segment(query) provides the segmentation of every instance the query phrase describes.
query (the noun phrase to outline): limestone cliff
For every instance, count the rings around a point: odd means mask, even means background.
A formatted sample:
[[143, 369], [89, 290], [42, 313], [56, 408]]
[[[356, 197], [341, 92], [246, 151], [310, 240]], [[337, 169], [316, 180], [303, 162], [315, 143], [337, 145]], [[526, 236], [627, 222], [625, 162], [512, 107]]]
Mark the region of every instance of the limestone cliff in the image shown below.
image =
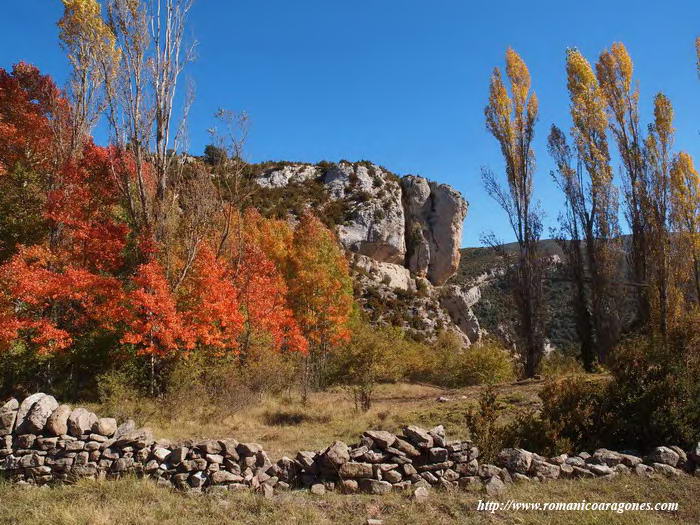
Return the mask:
[[358, 302], [370, 311], [374, 320], [400, 325], [422, 338], [433, 339], [441, 329], [455, 329], [461, 336], [467, 346], [480, 338], [479, 324], [460, 288], [443, 286], [459, 267], [462, 230], [468, 204], [458, 191], [448, 185], [436, 183], [415, 175], [400, 177], [377, 165], [367, 162], [352, 163], [343, 161], [315, 165], [299, 163], [277, 163], [259, 173], [255, 179], [258, 185], [271, 192], [281, 192], [280, 199], [290, 198], [293, 192], [296, 199], [307, 200], [307, 206], [331, 210], [340, 243], [353, 255], [351, 259]]

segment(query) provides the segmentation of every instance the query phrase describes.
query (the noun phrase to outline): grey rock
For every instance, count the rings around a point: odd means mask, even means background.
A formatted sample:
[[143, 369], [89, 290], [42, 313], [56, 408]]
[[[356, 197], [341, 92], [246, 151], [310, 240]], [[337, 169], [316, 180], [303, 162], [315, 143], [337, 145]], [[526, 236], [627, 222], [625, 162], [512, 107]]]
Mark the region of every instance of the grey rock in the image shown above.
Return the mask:
[[341, 478], [355, 479], [360, 478], [368, 478], [373, 476], [373, 469], [372, 464], [366, 463], [362, 463], [346, 462], [340, 466], [338, 473]]
[[242, 476], [223, 470], [219, 470], [211, 474], [211, 480], [213, 484], [236, 483], [243, 482], [244, 478]]
[[23, 400], [19, 406], [16, 416], [15, 424], [15, 428], [20, 429], [26, 417], [35, 403], [44, 397], [46, 397], [46, 393], [36, 393], [29, 396]]
[[262, 446], [256, 443], [240, 443], [237, 448], [237, 452], [243, 457], [250, 456], [255, 456], [263, 450]]
[[104, 436], [109, 437], [113, 436], [117, 430], [117, 424], [116, 419], [112, 418], [99, 418], [93, 425], [91, 429], [93, 433]]
[[312, 494], [320, 496], [325, 495], [326, 490], [324, 485], [321, 483], [316, 483], [312, 485], [311, 484], [310, 491]]
[[647, 457], [647, 463], [658, 463], [668, 465], [675, 468], [679, 461], [680, 457], [676, 452], [671, 449], [667, 447], [661, 446], [662, 447], [657, 447], [652, 450]]
[[388, 494], [392, 490], [392, 486], [390, 482], [371, 479], [365, 479], [359, 479], [359, 486], [361, 491], [371, 494], [378, 495]]
[[509, 469], [510, 471], [524, 474], [529, 471], [532, 463], [532, 454], [526, 450], [513, 448], [503, 449], [499, 454], [496, 461], [499, 466]]
[[388, 471], [383, 473], [382, 475], [382, 479], [392, 484], [400, 482], [402, 478], [401, 474], [396, 470], [390, 470]]
[[434, 441], [427, 431], [417, 426], [411, 425], [403, 428], [403, 433], [407, 440], [417, 447], [429, 449], [433, 447]]
[[222, 447], [221, 443], [217, 440], [206, 440], [197, 444], [196, 447], [199, 450], [204, 454], [218, 454], [222, 451]]
[[52, 413], [47, 420], [45, 428], [48, 435], [59, 436], [64, 435], [68, 433], [68, 419], [72, 411], [71, 407], [67, 405], [60, 405]]
[[448, 451], [444, 448], [434, 447], [429, 450], [429, 460], [433, 463], [437, 463], [447, 461], [448, 457]]
[[364, 435], [370, 437], [379, 448], [384, 449], [393, 446], [397, 439], [395, 435], [386, 431], [382, 431], [370, 430], [365, 432], [364, 431]]
[[497, 476], [494, 476], [487, 481], [485, 487], [487, 494], [492, 497], [499, 496], [505, 493], [507, 489], [507, 487], [503, 481]]
[[143, 448], [153, 443], [154, 439], [151, 431], [147, 428], [140, 428], [123, 433], [121, 433], [117, 439], [115, 432], [115, 440], [113, 446], [118, 447], [134, 446], [138, 448]]
[[412, 495], [412, 499], [417, 503], [424, 503], [428, 501], [429, 497], [429, 490], [425, 487], [417, 487], [414, 491]]
[[12, 398], [1, 406], [0, 407], [0, 436], [3, 436], [11, 434], [15, 425], [19, 404], [16, 399]]
[[181, 446], [173, 449], [169, 458], [170, 462], [174, 464], [178, 464], [185, 460], [189, 451], [188, 447]]
[[608, 450], [609, 449], [597, 449], [593, 454], [587, 461], [587, 462], [591, 463], [604, 464], [610, 467], [614, 467], [622, 462], [622, 456], [620, 453]]
[[119, 439], [125, 435], [137, 429], [136, 423], [131, 419], [129, 419], [120, 425], [119, 425], [116, 431], [112, 437], [113, 441]]
[[337, 468], [350, 460], [349, 450], [348, 445], [341, 441], [336, 441], [324, 451], [322, 456], [326, 465], [328, 466]]
[[634, 455], [628, 454], [620, 454], [621, 458], [621, 462], [626, 466], [632, 468], [636, 467], [638, 464], [642, 463], [642, 458]]
[[643, 477], [649, 477], [653, 476], [654, 472], [654, 468], [648, 465], [642, 464], [644, 463], [639, 463], [634, 467], [634, 471], [638, 476]]
[[679, 477], [684, 475], [684, 472], [682, 470], [665, 463], [654, 463], [651, 465], [655, 471], [668, 477]]
[[546, 462], [534, 461], [531, 468], [533, 473], [540, 479], [557, 479], [560, 474], [560, 466], [551, 464]]
[[90, 412], [84, 408], [80, 407], [73, 410], [68, 418], [67, 425], [68, 423], [68, 434], [75, 437], [79, 437], [90, 432], [93, 425], [97, 422], [98, 418], [94, 413]]
[[33, 404], [23, 420], [22, 424], [17, 426], [16, 432], [21, 433], [40, 433], [44, 430], [47, 420], [54, 410], [58, 408], [58, 404], [55, 398], [49, 395], [45, 395], [39, 399]]
[[397, 437], [397, 438], [393, 446], [395, 448], [406, 454], [407, 456], [412, 457], [416, 457], [420, 456], [420, 451], [412, 445], [409, 442]]
[[613, 472], [611, 468], [606, 465], [598, 464], [587, 464], [588, 470], [597, 476], [603, 476], [611, 474]]

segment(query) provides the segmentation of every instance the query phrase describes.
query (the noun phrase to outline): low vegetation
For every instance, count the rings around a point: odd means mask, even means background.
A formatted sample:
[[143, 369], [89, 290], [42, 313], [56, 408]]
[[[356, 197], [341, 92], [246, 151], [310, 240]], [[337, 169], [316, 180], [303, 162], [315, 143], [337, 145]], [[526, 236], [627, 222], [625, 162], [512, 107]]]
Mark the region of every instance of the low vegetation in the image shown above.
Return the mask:
[[259, 495], [250, 493], [229, 493], [225, 495], [187, 495], [158, 487], [153, 482], [128, 479], [107, 482], [81, 481], [78, 485], [32, 490], [0, 482], [0, 522], [5, 523], [78, 525], [87, 523], [97, 525], [116, 523], [128, 525], [171, 524], [270, 523], [325, 524], [365, 524], [368, 519], [381, 519], [387, 525], [411, 523], [538, 524], [568, 524], [573, 522], [590, 525], [635, 525], [644, 523], [667, 524], [697, 523], [700, 519], [696, 496], [700, 489], [700, 478], [650, 481], [626, 476], [607, 481], [590, 480], [516, 484], [505, 498], [523, 502], [676, 502], [680, 505], [678, 512], [644, 511], [611, 512], [519, 511], [488, 512], [476, 510], [479, 502], [486, 499], [482, 492], [434, 492], [426, 503], [420, 504], [411, 501], [407, 494], [395, 493], [383, 496], [327, 494], [319, 498], [303, 492], [281, 493], [268, 500]]

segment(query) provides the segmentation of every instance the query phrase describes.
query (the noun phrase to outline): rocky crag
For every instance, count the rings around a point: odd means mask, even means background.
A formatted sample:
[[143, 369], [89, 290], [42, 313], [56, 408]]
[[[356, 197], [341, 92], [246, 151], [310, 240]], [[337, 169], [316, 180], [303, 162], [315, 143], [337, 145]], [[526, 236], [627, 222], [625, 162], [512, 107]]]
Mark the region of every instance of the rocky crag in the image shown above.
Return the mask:
[[468, 204], [458, 191], [447, 185], [436, 183], [415, 175], [399, 177], [379, 166], [368, 162], [353, 163], [342, 161], [338, 163], [304, 164], [300, 163], [278, 163], [262, 168], [254, 179], [264, 192], [260, 200], [274, 201], [276, 194], [288, 200], [293, 193], [309, 206], [320, 207], [335, 226], [340, 242], [350, 254], [357, 298], [376, 322], [386, 322], [401, 326], [420, 339], [432, 339], [443, 329], [454, 329], [468, 346], [480, 338], [478, 321], [471, 311], [472, 298], [459, 287], [446, 284], [459, 268], [461, 235]]
[[58, 482], [72, 482], [81, 478], [114, 479], [127, 475], [153, 478], [159, 485], [189, 491], [220, 491], [253, 489], [269, 496], [283, 490], [306, 489], [318, 495], [330, 490], [384, 494], [397, 490], [412, 490], [416, 497], [425, 497], [429, 487], [447, 489], [483, 487], [489, 495], [500, 495], [513, 482], [549, 481], [561, 478], [609, 478], [621, 475], [636, 475], [646, 477], [700, 475], [700, 442], [689, 452], [675, 446], [653, 448], [646, 457], [602, 449], [593, 452], [547, 458], [521, 449], [509, 448], [499, 453], [495, 464], [479, 462], [479, 449], [468, 441], [448, 441], [442, 425], [429, 430], [407, 425], [400, 436], [381, 430], [365, 431], [357, 444], [350, 445], [337, 441], [322, 451], [300, 451], [294, 459], [286, 457], [273, 461], [259, 444], [226, 439], [176, 443], [155, 439], [149, 429], [137, 428], [131, 419], [119, 425], [113, 418], [100, 418], [89, 410], [61, 405], [50, 395], [36, 393], [19, 402], [13, 398], [0, 406], [0, 474], [13, 482], [40, 485]]

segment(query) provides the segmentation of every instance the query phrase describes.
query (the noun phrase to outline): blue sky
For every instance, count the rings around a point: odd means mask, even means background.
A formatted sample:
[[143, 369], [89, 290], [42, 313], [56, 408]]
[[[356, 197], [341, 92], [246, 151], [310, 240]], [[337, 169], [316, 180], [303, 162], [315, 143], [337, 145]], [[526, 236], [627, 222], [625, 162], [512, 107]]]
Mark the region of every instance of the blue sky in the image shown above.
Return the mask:
[[[498, 171], [503, 166], [496, 141], [485, 131], [483, 114], [491, 68], [502, 65], [505, 48], [513, 46], [528, 63], [541, 106], [535, 146], [538, 160], [536, 195], [547, 213], [546, 225], [555, 225], [561, 200], [549, 174], [552, 165], [546, 151], [546, 135], [553, 122], [566, 129], [570, 126], [564, 67], [565, 48], [577, 47], [592, 61], [615, 40], [624, 42], [632, 55], [641, 92], [642, 122], [648, 123], [654, 94], [662, 89], [676, 107], [677, 147], [700, 155], [700, 84], [695, 69], [694, 38], [700, 34], [700, 3], [696, 0], [619, 0], [500, 2], [441, 0], [431, 2], [412, 0], [295, 0], [197, 0], [192, 14], [191, 29], [199, 44], [199, 58], [186, 73], [195, 81], [197, 94], [190, 122], [191, 152], [199, 154], [209, 139], [206, 130], [214, 124], [212, 116], [218, 107], [248, 112], [252, 120], [246, 154], [250, 161], [291, 160], [312, 162], [369, 159], [400, 174], [413, 173], [456, 186], [471, 204], [463, 236], [464, 246], [478, 245], [482, 233], [492, 231], [505, 241], [513, 240], [506, 219], [481, 188], [480, 169], [484, 165]], [[3, 0], [4, 23], [0, 38], [0, 67], [8, 67], [20, 60], [31, 62], [63, 83], [67, 75], [67, 63], [57, 43], [56, 23], [62, 12], [60, 0]]]

